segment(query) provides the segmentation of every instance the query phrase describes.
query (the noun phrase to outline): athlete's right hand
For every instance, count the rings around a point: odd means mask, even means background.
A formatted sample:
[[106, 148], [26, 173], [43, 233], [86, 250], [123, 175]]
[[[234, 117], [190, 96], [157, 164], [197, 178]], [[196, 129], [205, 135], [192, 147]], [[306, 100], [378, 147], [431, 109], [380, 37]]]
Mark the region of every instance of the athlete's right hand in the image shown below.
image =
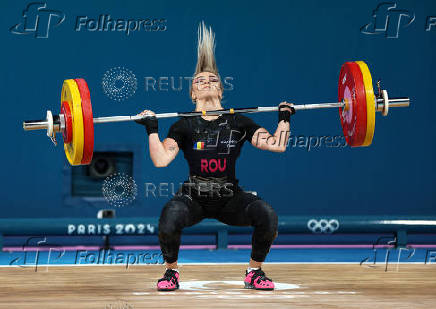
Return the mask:
[[153, 133], [158, 133], [158, 120], [153, 111], [149, 110], [144, 110], [144, 111], [138, 114], [138, 116], [148, 116], [150, 117], [145, 117], [138, 120], [135, 120], [135, 122], [142, 125], [146, 127], [147, 133], [149, 135]]

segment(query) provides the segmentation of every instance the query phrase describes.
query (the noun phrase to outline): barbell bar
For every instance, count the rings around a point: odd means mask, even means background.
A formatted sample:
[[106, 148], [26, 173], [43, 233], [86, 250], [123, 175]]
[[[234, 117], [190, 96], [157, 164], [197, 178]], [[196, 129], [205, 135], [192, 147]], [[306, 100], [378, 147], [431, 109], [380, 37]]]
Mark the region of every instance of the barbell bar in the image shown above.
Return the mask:
[[[374, 94], [371, 75], [366, 64], [361, 61], [347, 62], [342, 65], [340, 73], [338, 91], [338, 102], [306, 104], [293, 104], [294, 110], [309, 110], [331, 108], [339, 108], [339, 112], [344, 135], [348, 144], [353, 147], [368, 146], [372, 143], [375, 124], [375, 112], [381, 112], [385, 117], [391, 107], [408, 107], [411, 100], [407, 97], [389, 98], [387, 90], [381, 89], [380, 81], [377, 82], [378, 94]], [[67, 158], [71, 165], [82, 165], [91, 163], [94, 142], [93, 125], [101, 123], [121, 122], [138, 120], [149, 116], [136, 115], [132, 116], [114, 116], [93, 118], [89, 90], [85, 80], [81, 79], [65, 80], [62, 88], [61, 101], [62, 109], [60, 115], [53, 115], [51, 111], [47, 111], [47, 117], [43, 120], [31, 120], [23, 122], [23, 129], [27, 131], [34, 130], [47, 130], [47, 134], [56, 146], [56, 133], [63, 132], [64, 146]], [[278, 106], [234, 108], [219, 110], [164, 113], [154, 115], [158, 118], [187, 117], [245, 113], [271, 112], [278, 111]]]
[[[207, 116], [237, 113], [248, 113], [269, 112], [278, 111], [278, 106], [269, 106], [267, 107], [255, 107], [241, 108], [217, 110], [213, 110], [201, 112], [184, 112], [162, 113], [155, 114], [156, 118], [165, 118], [202, 116], [207, 115]], [[297, 110], [308, 110], [332, 108], [337, 108], [346, 106], [345, 100], [341, 102], [337, 102], [305, 104], [292, 105]], [[134, 116], [113, 116], [93, 118], [93, 124], [133, 121], [148, 117], [148, 116], [132, 115]], [[50, 121], [46, 120], [32, 120], [23, 122], [23, 129], [27, 131], [36, 130], [48, 130]], [[400, 97], [398, 98], [389, 98], [388, 101], [389, 108], [396, 107], [409, 107], [410, 103], [410, 98], [406, 97]], [[377, 111], [382, 113], [385, 102], [384, 99], [378, 98], [375, 102]], [[63, 125], [61, 129], [61, 121], [54, 120], [53, 129], [56, 132], [61, 132], [63, 128]], [[58, 117], [64, 115], [53, 115]]]

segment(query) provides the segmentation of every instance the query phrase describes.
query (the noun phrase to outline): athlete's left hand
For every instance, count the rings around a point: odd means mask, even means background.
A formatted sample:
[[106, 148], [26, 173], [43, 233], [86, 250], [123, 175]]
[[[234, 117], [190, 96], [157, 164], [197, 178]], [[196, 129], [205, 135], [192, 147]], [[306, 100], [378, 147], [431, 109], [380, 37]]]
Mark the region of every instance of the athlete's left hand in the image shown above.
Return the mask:
[[291, 115], [294, 115], [296, 111], [295, 110], [292, 103], [289, 103], [285, 101], [279, 104], [278, 109], [279, 113], [279, 117], [278, 121], [279, 123], [282, 119], [283, 120], [286, 122], [290, 122], [290, 119]]

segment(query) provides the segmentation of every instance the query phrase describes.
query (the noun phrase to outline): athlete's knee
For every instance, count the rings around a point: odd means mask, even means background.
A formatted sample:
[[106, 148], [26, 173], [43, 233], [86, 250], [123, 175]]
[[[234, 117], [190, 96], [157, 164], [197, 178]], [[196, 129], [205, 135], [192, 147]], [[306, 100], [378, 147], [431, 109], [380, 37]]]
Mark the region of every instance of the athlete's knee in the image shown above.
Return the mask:
[[253, 226], [261, 229], [265, 232], [272, 235], [271, 237], [275, 238], [277, 235], [278, 217], [274, 209], [266, 202], [262, 200], [257, 200], [249, 204], [249, 211], [252, 217]]
[[159, 219], [159, 225], [158, 229], [160, 234], [173, 234], [179, 232], [183, 229], [188, 213], [187, 206], [183, 202], [171, 200], [172, 201], [167, 202], [162, 210], [161, 215]]

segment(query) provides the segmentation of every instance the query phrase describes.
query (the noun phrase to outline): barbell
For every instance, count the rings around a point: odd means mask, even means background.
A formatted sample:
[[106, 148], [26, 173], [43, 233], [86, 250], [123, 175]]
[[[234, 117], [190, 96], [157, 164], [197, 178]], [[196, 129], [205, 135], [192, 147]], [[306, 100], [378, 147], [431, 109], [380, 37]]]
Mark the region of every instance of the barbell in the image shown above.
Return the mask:
[[[294, 105], [295, 110], [306, 110], [328, 108], [339, 108], [339, 113], [344, 136], [348, 145], [352, 147], [370, 146], [373, 140], [375, 125], [375, 112], [380, 112], [387, 117], [390, 107], [406, 107], [410, 105], [409, 97], [389, 98], [387, 90], [381, 90], [380, 81], [377, 82], [378, 94], [374, 93], [372, 78], [367, 64], [361, 60], [354, 62], [347, 62], [342, 65], [339, 76], [338, 89], [338, 102]], [[61, 94], [61, 110], [59, 115], [53, 115], [51, 111], [47, 111], [46, 119], [34, 121], [24, 121], [23, 126], [24, 130], [47, 130], [47, 134], [56, 146], [56, 133], [62, 133], [66, 157], [71, 165], [85, 165], [90, 164], [93, 155], [94, 143], [94, 124], [114, 122], [133, 121], [149, 116], [136, 115], [132, 116], [117, 116], [93, 118], [93, 113], [88, 85], [84, 79], [69, 79], [64, 81]], [[272, 112], [278, 110], [278, 106], [267, 107], [231, 108], [222, 110], [166, 113], [156, 114], [156, 118], [185, 117], [242, 113]]]

